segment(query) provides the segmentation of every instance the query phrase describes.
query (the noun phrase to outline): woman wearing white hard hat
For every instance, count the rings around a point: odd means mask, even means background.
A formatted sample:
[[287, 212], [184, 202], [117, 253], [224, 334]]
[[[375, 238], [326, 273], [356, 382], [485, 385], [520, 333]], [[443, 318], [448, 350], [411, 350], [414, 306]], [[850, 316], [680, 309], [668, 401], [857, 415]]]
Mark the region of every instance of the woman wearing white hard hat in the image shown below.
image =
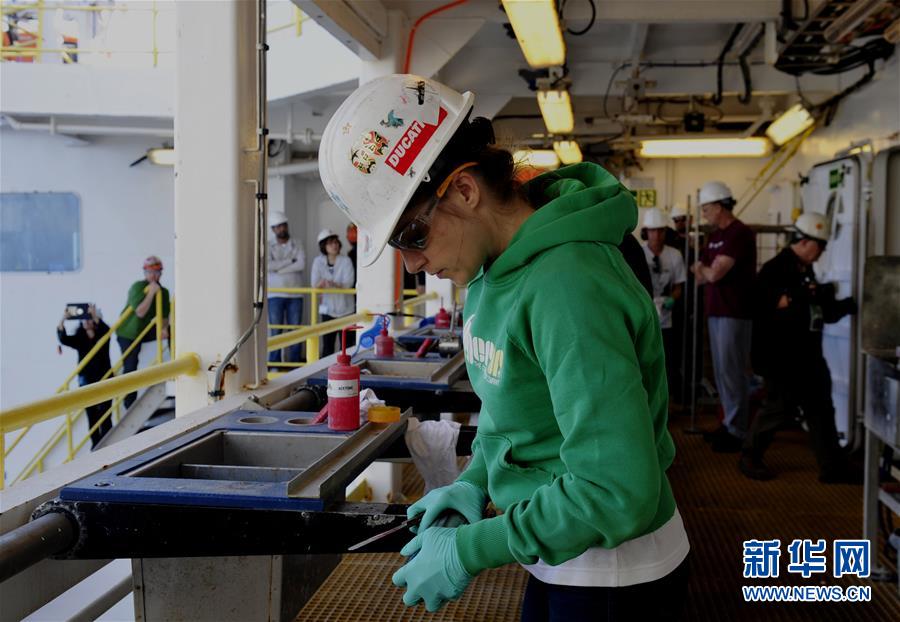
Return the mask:
[[[659, 323], [654, 307], [616, 247], [638, 222], [633, 196], [607, 172], [591, 162], [570, 166], [520, 184], [510, 152], [495, 147], [491, 122], [469, 118], [474, 97], [418, 76], [394, 75], [366, 83], [345, 101], [325, 129], [319, 156], [321, 179], [337, 205], [360, 226], [360, 262], [372, 264], [387, 244], [400, 251], [409, 272], [425, 271], [468, 287], [464, 318], [464, 347], [470, 382], [483, 403], [471, 462], [455, 483], [433, 491], [409, 508], [409, 516], [423, 515], [415, 538], [400, 552], [413, 557], [393, 576], [408, 606], [423, 600], [431, 612], [461, 596], [474, 576], [483, 570], [518, 561], [531, 575], [523, 606], [523, 619], [669, 619], [678, 615], [686, 591], [689, 544], [666, 474], [675, 452], [667, 427], [667, 390]], [[433, 524], [450, 509], [464, 516], [467, 524], [452, 528]], [[482, 518], [488, 496], [503, 513], [493, 518]]]
[[[342, 244], [336, 233], [330, 229], [322, 229], [316, 237], [320, 252], [313, 262], [311, 276], [312, 286], [316, 288], [343, 289], [355, 287], [355, 274], [352, 262], [349, 258], [340, 254]], [[335, 294], [329, 293], [319, 295], [319, 306], [320, 320], [324, 322], [353, 313], [355, 308], [353, 294]], [[320, 343], [320, 356], [324, 357], [335, 352], [340, 335], [340, 330], [322, 336]], [[348, 345], [355, 343], [352, 332], [347, 332]]]

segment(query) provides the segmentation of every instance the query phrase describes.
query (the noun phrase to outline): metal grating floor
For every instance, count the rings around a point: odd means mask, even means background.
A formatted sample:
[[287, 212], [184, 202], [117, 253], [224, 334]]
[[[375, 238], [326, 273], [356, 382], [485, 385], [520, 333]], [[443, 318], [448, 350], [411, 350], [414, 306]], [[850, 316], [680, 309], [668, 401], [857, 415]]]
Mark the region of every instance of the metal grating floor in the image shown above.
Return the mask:
[[[787, 545], [793, 538], [821, 538], [830, 540], [859, 537], [862, 523], [862, 486], [818, 484], [815, 465], [803, 433], [782, 433], [767, 455], [767, 463], [779, 473], [770, 483], [746, 480], [736, 469], [736, 454], [713, 454], [700, 435], [683, 434], [686, 418], [675, 418], [669, 424], [679, 452], [669, 474], [692, 544], [691, 592], [683, 619], [693, 621], [733, 620], [791, 622], [900, 621], [900, 601], [896, 584], [863, 581], [872, 587], [872, 602], [800, 604], [745, 603], [742, 598], [742, 542], [746, 539], [780, 538], [782, 542], [782, 576], [771, 585], [801, 584], [804, 580], [786, 573]], [[305, 622], [457, 621], [490, 622], [518, 621], [527, 572], [514, 565], [481, 573], [460, 600], [431, 615], [421, 605], [409, 609], [402, 604], [400, 591], [389, 580], [403, 558], [397, 554], [347, 555], [296, 619]], [[412, 497], [422, 482], [416, 473], [404, 472], [404, 493]], [[827, 577], [807, 582], [829, 585], [851, 583]], [[700, 418], [699, 427], [714, 428], [714, 418]]]

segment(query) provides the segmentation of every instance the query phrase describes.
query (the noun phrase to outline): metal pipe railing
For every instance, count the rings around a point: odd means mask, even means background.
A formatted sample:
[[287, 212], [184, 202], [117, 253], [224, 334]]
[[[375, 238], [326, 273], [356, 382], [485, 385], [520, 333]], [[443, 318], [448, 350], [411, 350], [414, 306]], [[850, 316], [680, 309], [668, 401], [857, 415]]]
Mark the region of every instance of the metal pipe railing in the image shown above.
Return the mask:
[[343, 328], [359, 321], [369, 321], [374, 316], [370, 312], [364, 311], [356, 314], [344, 316], [325, 322], [280, 334], [269, 338], [267, 347], [268, 351], [278, 350], [301, 342], [313, 337], [318, 337]]
[[110, 400], [123, 393], [129, 393], [170, 379], [182, 375], [193, 375], [200, 370], [201, 363], [200, 356], [191, 352], [171, 361], [81, 387], [69, 392], [8, 409], [0, 413], [0, 433], [4, 433], [37, 423], [66, 412]]
[[62, 513], [53, 512], [41, 516], [23, 525], [0, 536], [0, 583], [40, 561], [73, 545], [77, 539], [77, 530], [70, 520]]

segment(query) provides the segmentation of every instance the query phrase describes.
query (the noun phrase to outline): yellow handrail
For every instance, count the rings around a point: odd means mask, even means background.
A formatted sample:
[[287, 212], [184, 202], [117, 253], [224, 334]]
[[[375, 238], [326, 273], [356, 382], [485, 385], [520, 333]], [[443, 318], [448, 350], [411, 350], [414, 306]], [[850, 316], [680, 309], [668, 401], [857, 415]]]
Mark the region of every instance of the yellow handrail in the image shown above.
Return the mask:
[[268, 339], [267, 350], [270, 351], [281, 349], [299, 343], [312, 337], [318, 337], [329, 333], [360, 321], [368, 321], [373, 317], [371, 313], [366, 311], [355, 314], [344, 316], [322, 323], [279, 334]]
[[199, 371], [201, 363], [199, 355], [191, 352], [171, 361], [84, 386], [66, 393], [21, 405], [0, 412], [0, 434], [41, 422], [70, 410], [79, 409], [109, 400], [123, 393], [129, 393], [170, 379], [182, 375], [193, 375]]

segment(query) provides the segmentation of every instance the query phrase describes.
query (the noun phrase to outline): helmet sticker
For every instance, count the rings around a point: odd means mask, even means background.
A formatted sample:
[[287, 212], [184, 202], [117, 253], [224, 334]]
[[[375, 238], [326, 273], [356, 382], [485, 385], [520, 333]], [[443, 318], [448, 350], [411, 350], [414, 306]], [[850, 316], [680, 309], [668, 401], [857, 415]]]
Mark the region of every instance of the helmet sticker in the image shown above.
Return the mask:
[[402, 126], [404, 124], [404, 120], [395, 116], [395, 111], [391, 109], [388, 113], [386, 120], [381, 120], [380, 125], [384, 127], [393, 128]]
[[386, 148], [390, 145], [388, 140], [372, 129], [362, 135], [357, 143], [353, 145], [351, 152], [351, 162], [356, 169], [365, 174], [371, 174], [376, 166], [376, 161], [374, 156], [383, 156]]
[[417, 119], [412, 121], [404, 134], [396, 144], [387, 157], [387, 165], [401, 175], [405, 175], [424, 147], [435, 133], [448, 114], [442, 106], [439, 110], [437, 124], [429, 124]]
[[342, 127], [342, 134], [347, 135], [350, 131], [352, 127], [352, 124], [348, 122], [343, 126]]

